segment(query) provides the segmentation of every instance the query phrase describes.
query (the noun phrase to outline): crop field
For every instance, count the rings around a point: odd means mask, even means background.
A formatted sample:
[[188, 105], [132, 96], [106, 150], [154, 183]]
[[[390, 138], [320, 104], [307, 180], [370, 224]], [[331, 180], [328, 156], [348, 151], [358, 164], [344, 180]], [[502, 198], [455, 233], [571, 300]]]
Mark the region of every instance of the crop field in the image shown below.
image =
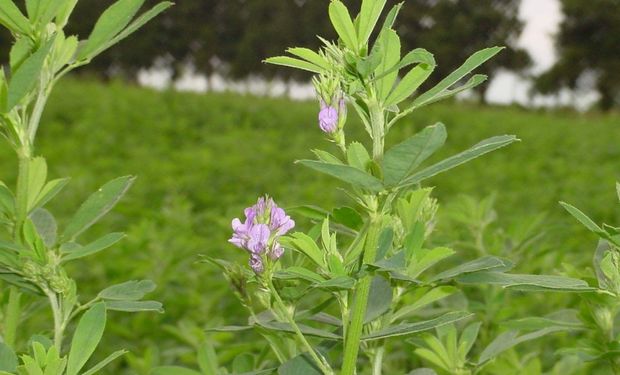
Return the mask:
[[[113, 82], [106, 85], [94, 82], [69, 80], [58, 86], [43, 117], [36, 151], [48, 159], [50, 177], [71, 176], [70, 184], [51, 205], [61, 224], [94, 189], [116, 176], [137, 175], [136, 183], [112, 213], [87, 234], [94, 239], [106, 230], [127, 231], [127, 238], [108, 251], [68, 266], [68, 272], [78, 280], [80, 295], [89, 299], [105, 286], [131, 279], [151, 278], [158, 288], [147, 297], [163, 302], [166, 313], [126, 314], [112, 311], [97, 358], [123, 347], [131, 352], [108, 367], [104, 374], [149, 374], [153, 367], [172, 364], [198, 368], [195, 351], [205, 339], [213, 344], [222, 366], [228, 366], [239, 353], [259, 353], [266, 346], [255, 332], [206, 332], [206, 328], [245, 323], [248, 317], [218, 268], [200, 261], [203, 254], [246, 265], [245, 253], [226, 242], [231, 234], [230, 221], [262, 194], [272, 195], [285, 209], [311, 203], [327, 208], [351, 204], [339, 189], [337, 181], [293, 162], [311, 157], [311, 148], [336, 148], [327, 144], [316, 124], [317, 103], [226, 94], [199, 94], [154, 91]], [[614, 187], [620, 176], [620, 115], [564, 111], [527, 111], [514, 107], [490, 107], [450, 102], [428, 106], [397, 124], [387, 140], [389, 145], [441, 120], [449, 130], [446, 145], [430, 162], [465, 149], [482, 139], [499, 134], [515, 134], [521, 141], [425, 182], [440, 203], [433, 242], [455, 249], [457, 262], [485, 255], [505, 256], [516, 262], [515, 273], [581, 275], [591, 264], [597, 238], [568, 215], [557, 202], [566, 201], [583, 210], [598, 223], [620, 224], [620, 208]], [[507, 320], [577, 307], [578, 297], [568, 294], [511, 292], [498, 287], [464, 288], [470, 301], [468, 307], [488, 327], [479, 344], [488, 343]], [[537, 366], [550, 373], [566, 374], [572, 362], [560, 359], [554, 349], [572, 344], [576, 336], [563, 332], [518, 346], [500, 359], [515, 362], [515, 374], [527, 372], [518, 366]], [[46, 304], [34, 304], [27, 314], [24, 337], [48, 330], [51, 317]], [[15, 182], [14, 157], [8, 146], [0, 149], [1, 179], [11, 187]], [[348, 138], [364, 142], [369, 138], [355, 118], [347, 123]], [[309, 229], [312, 223], [290, 210], [299, 230]], [[413, 352], [412, 344], [394, 344], [404, 357]], [[407, 360], [396, 358], [386, 365], [386, 374], [394, 363]], [[526, 358], [519, 362], [514, 353]]]

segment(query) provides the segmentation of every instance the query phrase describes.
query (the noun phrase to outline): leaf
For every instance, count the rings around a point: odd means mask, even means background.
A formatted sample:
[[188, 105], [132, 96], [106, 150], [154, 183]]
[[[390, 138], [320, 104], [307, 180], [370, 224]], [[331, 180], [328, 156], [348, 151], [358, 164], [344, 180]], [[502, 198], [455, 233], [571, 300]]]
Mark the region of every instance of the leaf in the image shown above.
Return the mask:
[[312, 271], [305, 268], [296, 266], [293, 266], [277, 271], [274, 275], [275, 278], [287, 280], [290, 279], [300, 279], [308, 281], [312, 283], [320, 283], [326, 280], [323, 277]]
[[62, 178], [49, 181], [42, 189], [32, 204], [28, 209], [31, 210], [43, 206], [56, 196], [66, 185], [70, 179], [68, 178]]
[[516, 137], [512, 135], [503, 135], [489, 138], [475, 145], [471, 148], [467, 150], [443, 160], [424, 169], [416, 173], [410, 177], [404, 180], [400, 187], [412, 185], [456, 167], [474, 159], [480, 156], [518, 141]]
[[357, 34], [348, 10], [344, 4], [339, 0], [332, 0], [329, 6], [329, 16], [334, 28], [346, 46], [353, 51], [357, 51], [359, 46]]
[[103, 216], [113, 208], [127, 191], [136, 179], [132, 176], [125, 176], [113, 180], [107, 183], [96, 192], [89, 197], [80, 207], [67, 226], [63, 234], [64, 239], [70, 241], [74, 239], [80, 234], [94, 224]]
[[197, 371], [177, 366], [163, 366], [159, 367], [155, 367], [151, 372], [151, 375], [201, 375], [201, 373]]
[[92, 306], [82, 317], [79, 322], [73, 337], [67, 363], [67, 375], [77, 375], [93, 353], [101, 340], [106, 323], [106, 308], [104, 303], [100, 302]]
[[311, 237], [301, 232], [296, 232], [291, 235], [286, 237], [281, 238], [281, 242], [283, 246], [291, 247], [299, 251], [305, 255], [313, 261], [319, 266], [326, 269], [327, 265], [324, 259], [323, 253], [322, 251]]
[[18, 363], [18, 359], [14, 351], [8, 346], [0, 341], [0, 371], [5, 371], [11, 373], [16, 372], [17, 365]]
[[357, 25], [357, 34], [359, 37], [359, 46], [363, 47], [368, 41], [386, 4], [386, 0], [363, 0], [362, 3]]
[[[123, 30], [111, 41], [105, 45], [104, 50], [119, 42], [135, 32], [151, 20], [173, 5], [175, 5], [169, 1], [164, 1], [157, 4], [153, 7], [139, 16], [132, 22]], [[102, 52], [103, 50], [98, 51]]]
[[[332, 340], [342, 340], [342, 337], [338, 335], [331, 332], [319, 329], [301, 324], [297, 324], [302, 333], [307, 336], [319, 337], [320, 338]], [[295, 333], [294, 328], [290, 324], [282, 322], [270, 321], [260, 321], [256, 323], [262, 327], [268, 329], [277, 331], [281, 331], [289, 333]]]
[[575, 207], [569, 204], [564, 202], [560, 202], [560, 204], [567, 211], [583, 225], [589, 230], [599, 235], [606, 236], [606, 232], [593, 221], [586, 215], [581, 211]]
[[46, 210], [41, 208], [36, 208], [29, 216], [31, 220], [34, 225], [36, 230], [46, 247], [51, 248], [56, 244], [57, 236], [57, 226], [56, 221], [50, 212]]
[[205, 340], [198, 348], [197, 353], [197, 358], [200, 369], [203, 375], [218, 375], [218, 368], [219, 368], [217, 356], [215, 352], [214, 345], [209, 341]]
[[88, 39], [77, 53], [76, 60], [90, 59], [96, 55], [104, 49], [106, 44], [121, 32], [129, 23], [143, 4], [145, 0], [119, 0], [103, 12], [96, 23]]
[[[17, 71], [14, 71], [8, 84], [8, 88], [6, 112], [11, 111], [35, 86], [38, 82], [43, 65], [46, 58], [54, 41], [54, 36], [23, 62]], [[0, 0], [0, 2], [9, 1], [7, 0]]]
[[438, 150], [445, 142], [447, 135], [444, 124], [439, 123], [426, 127], [425, 129], [401, 143], [393, 147], [385, 153], [382, 163], [385, 185], [392, 186], [397, 184], [411, 173], [425, 160]]
[[323, 373], [314, 363], [314, 362], [306, 352], [302, 354], [298, 355], [283, 363], [278, 369], [278, 375], [322, 375]]
[[388, 280], [381, 276], [373, 277], [370, 289], [367, 306], [364, 319], [364, 323], [368, 323], [376, 319], [388, 311], [391, 305], [393, 296], [391, 285]]
[[142, 299], [146, 294], [155, 290], [156, 284], [150, 280], [132, 280], [120, 284], [114, 285], [103, 290], [98, 295], [98, 297], [104, 299], [111, 300], [134, 301]]
[[476, 74], [469, 79], [466, 83], [460, 86], [453, 89], [446, 90], [430, 99], [422, 103], [414, 103], [411, 108], [418, 108], [438, 101], [443, 100], [456, 95], [460, 93], [471, 89], [487, 81], [488, 77], [482, 74]]
[[331, 222], [334, 224], [339, 224], [356, 231], [361, 229], [363, 225], [363, 219], [361, 215], [353, 208], [344, 206], [345, 207], [341, 207], [335, 208], [332, 212], [330, 216]]
[[333, 164], [310, 160], [300, 160], [298, 163], [315, 170], [329, 175], [335, 177], [352, 185], [358, 187], [374, 192], [378, 192], [383, 189], [383, 185], [381, 181], [375, 177], [365, 172], [353, 167], [345, 165]]
[[418, 277], [422, 273], [426, 270], [442, 260], [455, 254], [455, 251], [449, 248], [441, 247], [430, 250], [417, 251], [416, 257], [410, 266], [407, 272], [408, 275], [414, 278]]
[[128, 353], [128, 351], [124, 350], [120, 350], [113, 353], [87, 371], [81, 374], [82, 375], [93, 375], [95, 374], [107, 365], [116, 359]]
[[4, 183], [0, 182], [0, 210], [10, 217], [14, 215], [15, 209], [15, 199], [11, 191]]
[[350, 166], [354, 167], [363, 171], [366, 171], [366, 166], [371, 160], [370, 156], [368, 152], [362, 144], [358, 142], [352, 142], [347, 149], [347, 161]]
[[128, 312], [140, 312], [153, 311], [161, 313], [165, 312], [164, 311], [163, 306], [160, 302], [156, 301], [122, 301], [106, 301], [105, 304], [107, 309], [110, 310]]
[[386, 99], [390, 93], [398, 77], [398, 69], [391, 69], [400, 61], [401, 47], [400, 40], [396, 32], [390, 29], [383, 29], [373, 49], [380, 48], [382, 53], [382, 59], [380, 64], [376, 70], [375, 78], [378, 95], [383, 102]]
[[475, 53], [466, 60], [462, 65], [432, 88], [428, 91], [416, 98], [413, 104], [416, 107], [420, 107], [434, 101], [436, 97], [440, 96], [453, 85], [459, 81], [468, 74], [501, 51], [504, 47], [492, 47], [481, 50]]
[[563, 330], [560, 328], [547, 328], [520, 336], [518, 331], [511, 331], [505, 332], [496, 337], [483, 351], [480, 356], [478, 363], [480, 365], [498, 356], [505, 351], [521, 343], [539, 338], [548, 334]]
[[439, 286], [425, 293], [418, 299], [412, 303], [407, 305], [403, 307], [399, 310], [395, 312], [392, 318], [392, 322], [398, 320], [408, 316], [413, 313], [435, 302], [445, 298], [457, 292], [459, 290], [454, 287], [450, 286]]
[[459, 311], [461, 312], [450, 312], [438, 317], [429, 320], [412, 323], [405, 323], [385, 328], [375, 332], [373, 332], [362, 337], [362, 340], [368, 341], [399, 336], [409, 335], [433, 329], [443, 325], [449, 324], [474, 316], [471, 313]]
[[436, 66], [436, 62], [433, 54], [423, 48], [416, 48], [406, 54], [403, 58], [396, 61], [386, 69], [383, 73], [375, 75], [375, 80], [379, 79], [386, 75], [396, 73], [405, 67], [415, 64], [423, 64], [428, 66], [432, 71]]
[[47, 165], [45, 159], [41, 157], [36, 157], [29, 160], [27, 183], [28, 187], [28, 203], [27, 205], [29, 209], [34, 205], [34, 201], [40, 193], [44, 185], [47, 178]]
[[423, 64], [419, 64], [410, 70], [403, 78], [388, 96], [384, 104], [387, 107], [396, 105], [408, 98], [425, 82], [434, 70], [434, 66]]
[[399, 3], [398, 3], [394, 6], [392, 8], [388, 13], [385, 20], [383, 25], [383, 29], [390, 29], [392, 28], [397, 17], [404, 3], [404, 1]]
[[289, 67], [295, 68], [319, 74], [322, 72], [322, 68], [316, 65], [306, 61], [286, 56], [279, 56], [275, 57], [268, 58], [264, 61], [267, 63]]
[[2, 24], [10, 30], [15, 33], [27, 34], [30, 32], [31, 28], [30, 24], [27, 18], [23, 15], [19, 9], [12, 0], [0, 0], [0, 24]]
[[467, 326], [463, 331], [460, 337], [458, 348], [458, 355], [462, 358], [467, 358], [467, 355], [470, 351], [476, 341], [481, 326], [481, 322], [474, 322]]
[[502, 326], [516, 330], [536, 330], [550, 328], [554, 327], [559, 328], [563, 328], [567, 330], [584, 329], [584, 325], [579, 320], [567, 321], [545, 317], [527, 317], [502, 323]]
[[484, 284], [499, 285], [505, 288], [528, 291], [553, 291], [576, 292], [589, 292], [596, 289], [588, 286], [585, 281], [577, 279], [560, 276], [546, 275], [510, 274], [488, 271], [490, 272], [479, 272], [462, 275], [457, 278], [457, 282], [468, 284]]
[[314, 51], [307, 48], [296, 47], [287, 49], [287, 52], [298, 57], [303, 59], [314, 65], [324, 70], [329, 70], [330, 68], [329, 64], [326, 59]]
[[125, 237], [125, 233], [110, 233], [84, 246], [77, 245], [68, 249], [66, 247], [62, 249], [67, 255], [62, 258], [62, 261], [65, 262], [85, 257], [97, 253], [106, 249], [112, 246], [118, 242]]
[[485, 256], [463, 264], [438, 274], [429, 281], [434, 282], [442, 280], [450, 279], [463, 274], [482, 271], [506, 271], [513, 268], [514, 264], [510, 260], [491, 256]]

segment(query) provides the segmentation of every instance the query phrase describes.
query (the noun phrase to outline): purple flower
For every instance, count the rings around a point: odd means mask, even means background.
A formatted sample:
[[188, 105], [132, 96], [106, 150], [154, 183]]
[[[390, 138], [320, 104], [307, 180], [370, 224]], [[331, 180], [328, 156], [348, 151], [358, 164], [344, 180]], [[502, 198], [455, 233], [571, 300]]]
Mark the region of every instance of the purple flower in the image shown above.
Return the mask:
[[328, 105], [323, 101], [321, 101], [321, 108], [318, 117], [319, 121], [319, 125], [322, 131], [328, 134], [333, 134], [338, 130], [339, 118], [339, 114], [337, 109], [333, 107]]
[[229, 242], [240, 248], [250, 252], [250, 258], [249, 263], [252, 269], [258, 274], [264, 271], [265, 254], [272, 260], [276, 260], [280, 258], [284, 251], [278, 241], [279, 237], [284, 235], [294, 227], [295, 223], [285, 212], [282, 208], [278, 207], [272, 199], [266, 196], [258, 199], [257, 203], [253, 206], [245, 209], [245, 221], [243, 222], [237, 218], [233, 219], [232, 223], [233, 235]]

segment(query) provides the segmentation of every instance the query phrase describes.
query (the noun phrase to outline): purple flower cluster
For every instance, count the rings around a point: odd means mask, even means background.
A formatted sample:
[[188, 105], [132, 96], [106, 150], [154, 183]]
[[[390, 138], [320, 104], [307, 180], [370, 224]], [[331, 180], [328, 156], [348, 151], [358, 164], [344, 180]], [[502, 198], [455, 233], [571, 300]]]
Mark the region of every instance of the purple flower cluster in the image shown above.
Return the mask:
[[242, 249], [247, 250], [250, 254], [249, 264], [256, 274], [264, 272], [264, 256], [268, 256], [271, 260], [278, 260], [282, 255], [284, 250], [278, 242], [278, 238], [285, 234], [293, 228], [295, 224], [293, 220], [288, 216], [282, 208], [278, 207], [272, 199], [266, 196], [260, 197], [255, 205], [245, 209], [245, 220], [242, 224], [241, 219], [235, 218], [232, 222], [233, 235], [229, 242]]
[[340, 120], [340, 116], [346, 111], [346, 106], [343, 98], [338, 101], [339, 109], [327, 104], [324, 100], [320, 99], [320, 110], [318, 115], [319, 125], [322, 131], [328, 134], [334, 134], [338, 129]]

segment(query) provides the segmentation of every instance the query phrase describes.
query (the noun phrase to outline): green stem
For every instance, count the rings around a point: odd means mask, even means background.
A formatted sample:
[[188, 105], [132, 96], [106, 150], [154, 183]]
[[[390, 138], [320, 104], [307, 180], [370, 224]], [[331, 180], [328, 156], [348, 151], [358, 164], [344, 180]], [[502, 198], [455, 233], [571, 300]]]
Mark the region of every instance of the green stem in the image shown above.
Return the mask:
[[385, 351], [385, 346], [381, 345], [383, 346], [378, 347], [373, 357], [373, 370], [372, 375], [381, 375], [382, 373], [382, 368], [383, 358]]
[[16, 287], [10, 287], [9, 298], [6, 310], [5, 326], [4, 337], [4, 341], [7, 346], [14, 348], [16, 343], [17, 329], [19, 323], [20, 313], [20, 302], [21, 294]]
[[383, 156], [384, 147], [385, 129], [385, 119], [384, 112], [379, 103], [373, 100], [368, 103], [372, 135], [373, 145], [373, 159], [376, 161], [380, 161]]
[[50, 305], [52, 309], [54, 322], [54, 344], [56, 348], [60, 351], [62, 350], [62, 345], [64, 333], [64, 320], [62, 314], [62, 310], [61, 301], [58, 295], [52, 291], [46, 291], [46, 293], [50, 302]]
[[300, 340], [307, 351], [318, 367], [319, 367], [323, 374], [330, 375], [334, 374], [334, 372], [324, 358], [317, 353], [307, 340], [297, 325], [292, 315], [293, 314], [288, 313], [288, 310], [275, 288], [272, 281], [268, 280], [269, 288], [273, 295], [275, 299], [276, 303], [278, 307], [282, 312], [285, 318], [291, 326], [297, 336]]
[[17, 242], [21, 242], [21, 230], [28, 214], [28, 201], [29, 169], [31, 156], [29, 147], [24, 147], [18, 152], [19, 166], [16, 193], [16, 221], [14, 231], [14, 237]]
[[[354, 297], [353, 310], [347, 334], [344, 345], [344, 357], [341, 375], [351, 375], [355, 374], [356, 366], [364, 320], [366, 311], [372, 278], [372, 275], [365, 275], [359, 283]], [[363, 262], [365, 264], [372, 263], [375, 259], [379, 235], [381, 230], [381, 222], [378, 218], [373, 216], [371, 219], [364, 249]]]

